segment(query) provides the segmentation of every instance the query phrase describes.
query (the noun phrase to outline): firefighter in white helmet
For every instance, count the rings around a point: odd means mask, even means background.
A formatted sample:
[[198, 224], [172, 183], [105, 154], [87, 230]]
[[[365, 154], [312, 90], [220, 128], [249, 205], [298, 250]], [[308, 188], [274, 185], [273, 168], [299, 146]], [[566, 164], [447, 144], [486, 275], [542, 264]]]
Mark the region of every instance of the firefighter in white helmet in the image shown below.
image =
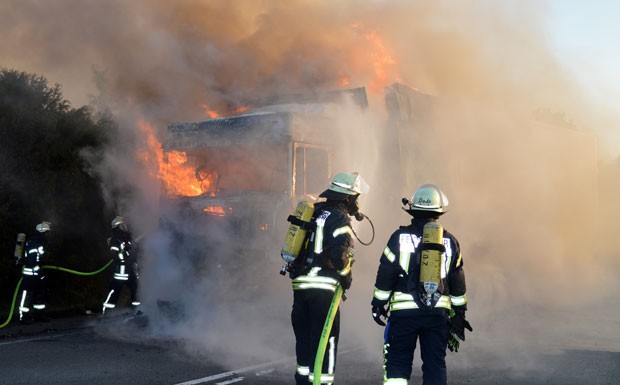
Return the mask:
[[34, 321], [47, 321], [48, 319], [42, 312], [46, 308], [45, 293], [46, 274], [42, 268], [43, 262], [49, 259], [48, 241], [49, 243], [48, 235], [51, 229], [51, 222], [44, 221], [36, 225], [36, 232], [30, 235], [26, 241], [24, 248], [24, 257], [20, 260], [23, 262], [22, 273], [22, 288], [19, 305], [19, 312], [20, 322], [28, 324]]
[[[387, 326], [384, 335], [384, 385], [406, 385], [411, 375], [415, 347], [419, 339], [421, 352], [423, 381], [424, 385], [447, 385], [447, 373], [445, 360], [446, 348], [458, 352], [459, 340], [465, 341], [464, 329], [473, 330], [465, 317], [467, 306], [466, 288], [462, 257], [457, 239], [437, 223], [437, 219], [447, 211], [448, 199], [436, 185], [426, 184], [417, 189], [410, 200], [403, 198], [404, 208], [413, 218], [409, 226], [402, 226], [392, 234], [380, 259], [372, 302], [372, 317], [378, 325]], [[427, 266], [433, 266], [430, 256], [436, 251], [436, 272]], [[435, 242], [428, 242], [432, 235], [437, 235]], [[437, 274], [435, 283], [430, 278], [433, 274]]]
[[[364, 217], [359, 211], [358, 197], [368, 191], [368, 185], [358, 173], [340, 173], [334, 176], [329, 187], [319, 195], [327, 200], [315, 204], [312, 222], [317, 226], [310, 234], [307, 251], [293, 263], [293, 269], [291, 273], [294, 299], [291, 317], [296, 340], [297, 369], [295, 376], [296, 384], [306, 384], [313, 381], [314, 362], [322, 331], [337, 285], [341, 285], [345, 291], [350, 288], [352, 280], [351, 267], [353, 260], [353, 233], [350, 216]], [[328, 341], [321, 372], [320, 384], [333, 384], [339, 331], [339, 311], [335, 317]]]
[[115, 309], [122, 287], [127, 286], [130, 292], [130, 304], [133, 309], [137, 308], [140, 304], [137, 295], [139, 278], [136, 251], [132, 244], [132, 238], [123, 216], [116, 216], [111, 223], [112, 230], [109, 244], [110, 256], [114, 261], [114, 275], [107, 295], [103, 304], [103, 315], [107, 309]]

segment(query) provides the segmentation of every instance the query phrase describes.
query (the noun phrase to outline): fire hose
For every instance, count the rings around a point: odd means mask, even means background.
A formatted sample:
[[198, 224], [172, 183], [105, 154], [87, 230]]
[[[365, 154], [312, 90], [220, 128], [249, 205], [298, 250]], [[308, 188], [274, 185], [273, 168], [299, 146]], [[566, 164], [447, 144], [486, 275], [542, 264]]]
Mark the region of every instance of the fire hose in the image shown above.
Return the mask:
[[332, 301], [325, 320], [324, 327], [323, 327], [315, 359], [313, 371], [313, 385], [321, 385], [321, 377], [324, 358], [327, 342], [329, 338], [334, 320], [336, 316], [343, 293], [342, 286], [338, 285], [334, 293]]
[[[101, 268], [95, 271], [91, 272], [82, 272], [61, 267], [57, 266], [47, 265], [43, 265], [41, 269], [57, 270], [80, 276], [92, 276], [100, 273], [106, 269], [112, 264], [113, 260], [112, 259]], [[23, 277], [20, 277], [15, 289], [13, 296], [12, 301], [7, 319], [4, 323], [0, 324], [0, 329], [4, 327], [9, 323], [12, 318], [18, 292], [23, 279]]]

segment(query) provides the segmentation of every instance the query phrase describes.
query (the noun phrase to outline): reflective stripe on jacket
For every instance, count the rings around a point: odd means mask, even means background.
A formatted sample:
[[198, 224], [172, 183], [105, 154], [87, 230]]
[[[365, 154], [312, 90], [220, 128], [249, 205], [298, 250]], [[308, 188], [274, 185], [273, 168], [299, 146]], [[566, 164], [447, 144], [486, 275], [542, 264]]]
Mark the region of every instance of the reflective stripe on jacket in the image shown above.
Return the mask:
[[[382, 306], [389, 301], [389, 308], [391, 312], [397, 312], [403, 310], [419, 309], [411, 294], [405, 292], [408, 278], [408, 274], [412, 259], [421, 241], [422, 231], [424, 225], [429, 219], [414, 219], [411, 225], [402, 227], [392, 234], [381, 256], [374, 289], [372, 303]], [[440, 277], [443, 288], [441, 295], [435, 307], [449, 309], [453, 306], [466, 306], [467, 302], [465, 280], [463, 268], [463, 261], [458, 240], [444, 228], [443, 244], [446, 250], [441, 256], [441, 268]]]
[[315, 204], [315, 211], [312, 219], [316, 224], [316, 230], [310, 240], [310, 254], [308, 258], [309, 265], [305, 272], [292, 280], [293, 290], [318, 289], [334, 291], [339, 283], [339, 278], [351, 274], [351, 267], [353, 255], [347, 251], [353, 248], [353, 232], [351, 226], [351, 220], [343, 207], [338, 204], [324, 202]]

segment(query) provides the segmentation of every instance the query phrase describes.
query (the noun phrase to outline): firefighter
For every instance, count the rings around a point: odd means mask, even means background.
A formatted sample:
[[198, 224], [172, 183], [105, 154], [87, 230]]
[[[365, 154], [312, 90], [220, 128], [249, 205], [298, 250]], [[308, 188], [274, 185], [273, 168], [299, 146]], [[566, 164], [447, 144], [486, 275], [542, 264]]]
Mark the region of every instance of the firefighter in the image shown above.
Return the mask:
[[[294, 297], [291, 318], [296, 341], [297, 368], [295, 378], [297, 384], [307, 384], [314, 381], [313, 375], [314, 362], [325, 321], [337, 286], [341, 285], [344, 291], [349, 289], [352, 281], [351, 268], [353, 261], [353, 233], [350, 216], [363, 216], [359, 211], [358, 196], [368, 191], [368, 186], [360, 175], [355, 172], [336, 174], [327, 190], [319, 195], [326, 201], [317, 203], [311, 221], [317, 226], [310, 234], [306, 251], [293, 264], [291, 274]], [[321, 385], [333, 383], [339, 332], [339, 310], [335, 317], [327, 344], [320, 381]]]
[[[459, 339], [465, 341], [464, 329], [473, 330], [465, 317], [467, 306], [466, 288], [462, 257], [458, 239], [443, 228], [435, 244], [427, 244], [428, 229], [435, 230], [440, 226], [436, 220], [448, 210], [448, 199], [436, 185], [426, 184], [416, 190], [410, 201], [403, 197], [404, 208], [413, 218], [409, 226], [402, 226], [392, 234], [380, 259], [371, 306], [373, 321], [382, 326], [386, 326], [384, 319], [388, 319], [384, 335], [384, 385], [406, 385], [411, 375], [414, 352], [418, 339], [420, 344], [424, 385], [447, 385], [447, 374], [445, 359], [447, 346], [452, 351], [458, 351]], [[419, 261], [425, 261], [424, 250], [437, 252], [437, 283], [422, 286], [420, 277], [428, 276], [425, 265]]]
[[22, 273], [22, 281], [23, 287], [20, 298], [19, 311], [20, 322], [27, 324], [37, 321], [48, 321], [48, 318], [42, 313], [46, 306], [45, 301], [45, 290], [46, 276], [41, 264], [49, 259], [49, 252], [48, 247], [49, 239], [49, 233], [51, 229], [51, 222], [44, 221], [36, 225], [36, 232], [29, 236], [24, 247], [25, 252], [24, 257], [20, 260], [23, 262]]
[[103, 308], [102, 312], [105, 316], [106, 309], [114, 309], [120, 294], [120, 291], [126, 284], [130, 292], [130, 304], [133, 309], [137, 308], [140, 304], [137, 298], [138, 278], [139, 280], [136, 250], [132, 247], [132, 238], [123, 216], [116, 216], [111, 223], [112, 230], [109, 242], [110, 257], [115, 261], [113, 279], [110, 285], [110, 290], [103, 304]]

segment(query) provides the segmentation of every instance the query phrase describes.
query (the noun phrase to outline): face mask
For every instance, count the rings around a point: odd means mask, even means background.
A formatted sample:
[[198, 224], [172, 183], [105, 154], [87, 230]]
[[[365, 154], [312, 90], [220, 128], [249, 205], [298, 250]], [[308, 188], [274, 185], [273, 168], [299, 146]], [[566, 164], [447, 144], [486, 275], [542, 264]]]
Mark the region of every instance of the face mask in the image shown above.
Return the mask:
[[360, 211], [359, 213], [359, 202], [357, 198], [357, 197], [351, 199], [347, 205], [347, 210], [349, 215], [354, 216], [359, 221], [363, 220], [364, 216]]

